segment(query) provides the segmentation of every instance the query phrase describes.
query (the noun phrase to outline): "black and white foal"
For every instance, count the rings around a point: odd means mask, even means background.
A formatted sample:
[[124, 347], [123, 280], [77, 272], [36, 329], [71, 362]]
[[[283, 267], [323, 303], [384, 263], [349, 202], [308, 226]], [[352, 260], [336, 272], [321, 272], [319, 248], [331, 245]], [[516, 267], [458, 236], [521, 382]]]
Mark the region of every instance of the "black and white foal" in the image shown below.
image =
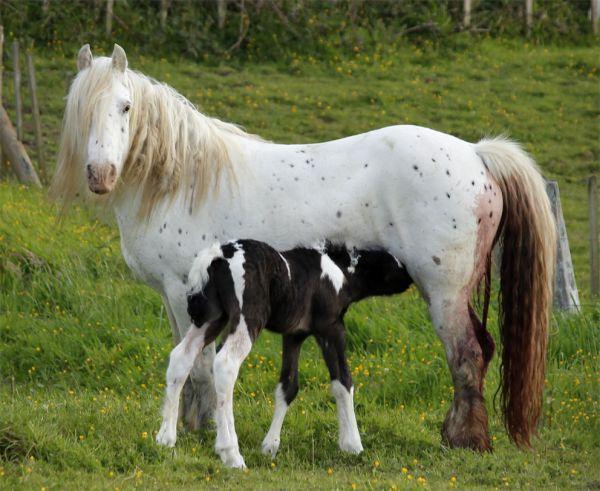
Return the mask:
[[240, 367], [263, 328], [283, 335], [283, 365], [275, 396], [275, 414], [269, 431], [263, 442], [263, 452], [275, 455], [279, 447], [281, 427], [288, 407], [298, 392], [298, 362], [301, 345], [308, 336], [314, 335], [321, 349], [331, 377], [331, 390], [336, 400], [339, 424], [339, 445], [342, 450], [360, 454], [362, 446], [354, 412], [352, 378], [345, 358], [345, 332], [343, 317], [350, 304], [368, 296], [393, 294], [403, 292], [413, 282], [406, 271], [394, 257], [383, 251], [348, 251], [343, 247], [328, 245], [320, 249], [298, 248], [280, 253], [267, 244], [251, 240], [240, 240], [223, 245], [216, 244], [200, 253], [188, 275], [192, 290], [188, 296], [188, 310], [193, 322], [186, 335], [171, 353], [167, 376], [166, 397], [161, 427], [156, 442], [170, 446], [175, 444], [180, 392], [197, 356], [228, 327], [227, 336], [213, 364], [217, 400], [216, 419], [217, 431], [215, 449], [225, 464], [232, 467], [244, 467], [234, 426], [233, 405], [233, 391]]

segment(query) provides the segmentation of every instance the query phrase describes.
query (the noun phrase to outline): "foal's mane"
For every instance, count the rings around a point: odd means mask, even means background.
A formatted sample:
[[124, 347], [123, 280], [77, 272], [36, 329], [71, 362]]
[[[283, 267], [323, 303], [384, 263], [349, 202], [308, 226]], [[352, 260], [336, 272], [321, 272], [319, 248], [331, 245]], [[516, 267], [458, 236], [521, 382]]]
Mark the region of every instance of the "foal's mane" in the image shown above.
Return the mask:
[[[103, 204], [110, 204], [125, 186], [137, 189], [139, 197], [138, 219], [148, 219], [158, 203], [171, 200], [181, 192], [191, 211], [197, 209], [212, 187], [216, 187], [224, 170], [235, 181], [230, 157], [235, 145], [235, 137], [259, 139], [235, 125], [205, 116], [186, 98], [167, 85], [156, 81], [136, 71], [127, 70], [125, 75], [115, 74], [109, 58], [96, 58], [90, 67], [79, 72], [71, 84], [64, 115], [57, 166], [50, 193], [62, 204], [63, 210], [78, 198], [87, 198]], [[121, 76], [132, 97], [129, 125], [129, 148], [117, 188], [105, 197], [98, 197], [89, 192], [86, 185], [84, 166], [90, 126], [94, 118], [101, 117], [95, 109], [115, 76]]]

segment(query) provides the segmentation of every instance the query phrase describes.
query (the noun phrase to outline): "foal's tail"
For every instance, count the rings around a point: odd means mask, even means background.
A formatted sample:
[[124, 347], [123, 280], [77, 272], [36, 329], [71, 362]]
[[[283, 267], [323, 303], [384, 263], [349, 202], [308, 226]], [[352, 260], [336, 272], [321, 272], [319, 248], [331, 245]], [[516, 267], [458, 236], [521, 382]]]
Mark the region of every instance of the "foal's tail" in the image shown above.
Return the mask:
[[542, 395], [545, 378], [547, 335], [552, 297], [556, 248], [556, 229], [550, 203], [545, 190], [545, 183], [534, 161], [518, 144], [504, 137], [484, 139], [475, 145], [475, 150], [501, 188], [504, 204], [503, 214], [501, 276], [501, 309], [500, 318], [502, 347], [501, 389], [501, 405], [503, 410], [504, 422], [510, 437], [518, 446], [527, 447], [531, 445], [531, 437], [535, 434], [542, 407]]
[[215, 259], [224, 257], [220, 243], [217, 242], [200, 252], [194, 261], [188, 275], [188, 282], [191, 292], [202, 291], [209, 279], [208, 268]]
[[[223, 289], [221, 288], [224, 274], [229, 274], [228, 266], [224, 271], [218, 260], [223, 258], [223, 252], [220, 244], [216, 243], [201, 251], [195, 259], [188, 275], [188, 282], [190, 289], [187, 295], [187, 306], [188, 312], [195, 326], [200, 327], [204, 324], [218, 319], [231, 303], [231, 293], [222, 295]], [[213, 279], [209, 274], [209, 269], [214, 263], [214, 267], [210, 270], [216, 275]], [[228, 302], [223, 306], [223, 296]], [[217, 336], [219, 332], [211, 334]], [[204, 339], [209, 343], [208, 338]]]

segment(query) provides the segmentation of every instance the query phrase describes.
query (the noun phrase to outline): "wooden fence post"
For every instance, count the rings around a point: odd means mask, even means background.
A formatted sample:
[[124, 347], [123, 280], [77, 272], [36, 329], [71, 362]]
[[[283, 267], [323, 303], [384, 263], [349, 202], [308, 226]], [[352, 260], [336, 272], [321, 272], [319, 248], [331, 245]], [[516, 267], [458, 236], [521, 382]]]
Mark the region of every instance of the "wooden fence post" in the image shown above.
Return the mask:
[[41, 188], [41, 184], [37, 174], [30, 160], [22, 143], [18, 139], [14, 128], [3, 106], [0, 105], [0, 143], [8, 160], [11, 162], [12, 167], [20, 182], [36, 186]]
[[16, 131], [17, 137], [21, 142], [23, 138], [22, 117], [21, 90], [21, 76], [19, 58], [19, 44], [17, 40], [14, 40], [12, 44], [13, 63], [14, 71], [14, 88], [15, 102], [16, 124]]
[[[0, 105], [4, 104], [3, 103], [2, 99], [3, 85], [3, 64], [4, 32], [3, 27], [4, 26], [0, 25]], [[6, 170], [4, 158], [3, 153], [1, 146], [0, 147], [0, 179], [4, 175]]]
[[567, 233], [561, 205], [558, 185], [556, 181], [546, 181], [546, 190], [552, 205], [552, 210], [555, 218], [557, 230], [557, 260], [555, 276], [554, 301], [554, 307], [561, 310], [575, 312], [579, 309], [580, 303], [568, 241]]
[[599, 33], [600, 4], [600, 0], [591, 0], [591, 13], [592, 31], [595, 36]]
[[217, 0], [217, 13], [218, 27], [221, 31], [223, 29], [225, 25], [226, 15], [226, 11], [227, 7], [226, 2], [228, 0]]
[[599, 245], [598, 212], [597, 181], [596, 175], [588, 177], [589, 228], [590, 240], [590, 278], [591, 294], [592, 298], [600, 297], [600, 268]]
[[166, 28], [167, 18], [169, 5], [171, 1], [172, 0], [161, 0], [160, 3], [160, 25], [163, 32]]
[[45, 159], [44, 161], [42, 134], [39, 108], [37, 94], [37, 87], [33, 57], [31, 53], [27, 53], [28, 75], [32, 114], [33, 115], [38, 165], [42, 182], [46, 182], [47, 178], [47, 169]]
[[111, 35], [112, 29], [113, 12], [114, 0], [107, 0], [106, 3], [106, 36], [108, 37]]
[[463, 27], [467, 29], [470, 25], [471, 19], [471, 0], [464, 0], [463, 5]]
[[533, 21], [533, 0], [525, 0], [525, 22], [526, 32], [528, 36], [530, 34]]

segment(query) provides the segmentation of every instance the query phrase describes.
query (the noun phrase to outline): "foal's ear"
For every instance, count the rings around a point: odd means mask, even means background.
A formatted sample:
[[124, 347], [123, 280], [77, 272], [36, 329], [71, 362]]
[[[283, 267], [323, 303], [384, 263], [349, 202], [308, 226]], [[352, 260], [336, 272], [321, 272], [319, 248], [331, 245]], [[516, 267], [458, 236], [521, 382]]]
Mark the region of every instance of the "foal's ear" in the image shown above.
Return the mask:
[[112, 55], [112, 67], [121, 72], [125, 72], [127, 68], [127, 59], [126, 54], [122, 47], [115, 43]]
[[82, 70], [90, 67], [92, 63], [92, 53], [89, 44], [84, 44], [80, 49], [78, 53], [77, 62], [77, 67], [78, 71], [82, 71]]

